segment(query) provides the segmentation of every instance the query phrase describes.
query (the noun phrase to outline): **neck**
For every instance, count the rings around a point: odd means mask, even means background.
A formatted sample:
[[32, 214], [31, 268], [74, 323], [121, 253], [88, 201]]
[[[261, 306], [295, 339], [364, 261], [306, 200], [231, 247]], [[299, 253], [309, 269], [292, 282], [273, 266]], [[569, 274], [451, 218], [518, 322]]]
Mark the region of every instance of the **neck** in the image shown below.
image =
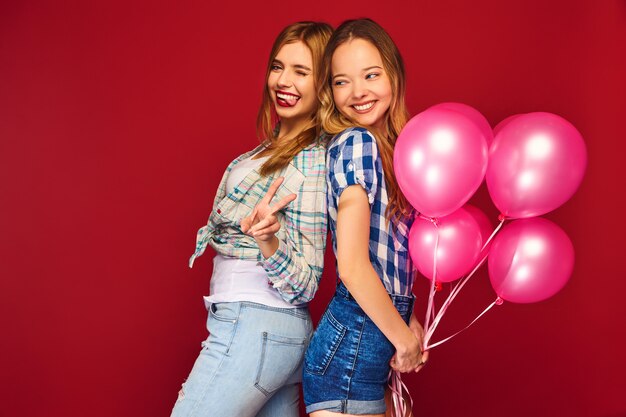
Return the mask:
[[307, 119], [282, 119], [280, 122], [280, 128], [277, 136], [277, 140], [280, 141], [286, 139], [290, 139], [294, 137], [301, 132], [307, 123]]
[[376, 123], [372, 126], [380, 132], [385, 132], [387, 131], [386, 126], [387, 128], [387, 123], [386, 117], [381, 117], [380, 119], [376, 121]]

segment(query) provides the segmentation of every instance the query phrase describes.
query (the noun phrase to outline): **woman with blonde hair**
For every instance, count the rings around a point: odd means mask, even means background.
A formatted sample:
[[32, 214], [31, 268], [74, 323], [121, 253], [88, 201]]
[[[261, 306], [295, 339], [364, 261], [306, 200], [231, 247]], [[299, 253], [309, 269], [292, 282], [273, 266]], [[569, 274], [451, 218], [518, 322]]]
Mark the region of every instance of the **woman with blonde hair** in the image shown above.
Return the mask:
[[346, 21], [336, 29], [328, 43], [323, 61], [320, 91], [322, 129], [334, 136], [327, 149], [327, 192], [329, 221], [339, 280], [336, 291], [319, 324], [305, 356], [303, 383], [306, 410], [311, 416], [356, 415], [383, 416], [385, 412], [385, 388], [391, 368], [400, 372], [419, 371], [427, 361], [428, 353], [422, 351], [423, 329], [412, 313], [414, 297], [411, 292], [415, 273], [408, 251], [408, 233], [414, 213], [398, 186], [393, 174], [393, 150], [396, 139], [408, 118], [405, 102], [405, 74], [402, 58], [390, 36], [376, 23], [368, 19]]
[[314, 296], [322, 273], [326, 234], [325, 165], [325, 146], [317, 120], [317, 73], [325, 45], [333, 30], [325, 23], [301, 22], [286, 27], [277, 38], [270, 54], [262, 103], [256, 126], [263, 142], [253, 150], [238, 157], [229, 165], [221, 181], [207, 225], [199, 229], [195, 250], [189, 265], [211, 245], [217, 253], [214, 259], [209, 296], [204, 298], [209, 312], [207, 323], [209, 334], [188, 378], [182, 387], [172, 413], [174, 417], [209, 416], [230, 417], [297, 416], [302, 359], [312, 331], [312, 326], [307, 304]]

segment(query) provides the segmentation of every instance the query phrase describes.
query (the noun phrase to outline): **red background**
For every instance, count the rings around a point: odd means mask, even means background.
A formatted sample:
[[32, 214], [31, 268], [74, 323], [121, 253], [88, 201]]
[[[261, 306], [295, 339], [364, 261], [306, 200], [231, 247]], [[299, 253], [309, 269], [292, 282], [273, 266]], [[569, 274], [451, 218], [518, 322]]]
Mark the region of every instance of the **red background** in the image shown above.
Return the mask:
[[[197, 228], [205, 223], [219, 179], [229, 160], [256, 144], [254, 123], [270, 44], [283, 25], [299, 20], [324, 20], [335, 25], [347, 18], [370, 16], [387, 28], [404, 55], [408, 72], [408, 101], [413, 114], [441, 101], [459, 101], [476, 107], [494, 124], [511, 114], [534, 111], [555, 112], [572, 122], [584, 135], [590, 156], [586, 177], [577, 194], [562, 207], [546, 216], [561, 226], [574, 242], [577, 258], [574, 274], [564, 290], [545, 302], [524, 305], [508, 303], [494, 309], [463, 334], [433, 351], [430, 363], [422, 373], [408, 377], [417, 416], [583, 416], [606, 417], [626, 416], [626, 367], [624, 227], [624, 155], [626, 92], [626, 3], [622, 0], [589, 1], [537, 0], [510, 2], [499, 0], [436, 0], [365, 2], [360, 1], [262, 2], [257, 3], [181, 1], [90, 2], [6, 1], [0, 5], [0, 271], [1, 277], [0, 416], [167, 416], [206, 334], [202, 295], [207, 293], [211, 255], [201, 258], [192, 271], [186, 268]], [[438, 332], [441, 337], [465, 325], [494, 298], [484, 271], [461, 293]], [[333, 291], [334, 261], [329, 257], [321, 292], [311, 307], [316, 320]], [[495, 222], [496, 212], [482, 188], [475, 201]], [[418, 311], [424, 315], [427, 280], [420, 278], [415, 290], [419, 298]]]

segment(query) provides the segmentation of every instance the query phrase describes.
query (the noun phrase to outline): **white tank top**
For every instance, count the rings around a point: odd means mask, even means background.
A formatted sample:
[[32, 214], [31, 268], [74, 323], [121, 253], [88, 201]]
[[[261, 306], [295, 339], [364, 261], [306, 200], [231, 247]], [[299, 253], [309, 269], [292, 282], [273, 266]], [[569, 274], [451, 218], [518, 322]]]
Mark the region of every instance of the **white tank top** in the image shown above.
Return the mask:
[[[273, 288], [261, 263], [254, 260], [246, 260], [231, 258], [218, 254], [213, 258], [213, 272], [210, 282], [210, 295], [204, 298], [207, 310], [211, 303], [244, 301], [253, 302], [274, 307], [285, 308], [300, 307], [304, 304], [293, 305], [283, 300], [277, 290]], [[238, 163], [231, 171], [226, 181], [226, 193], [231, 193], [251, 171], [261, 166], [267, 157], [252, 160], [253, 156]]]

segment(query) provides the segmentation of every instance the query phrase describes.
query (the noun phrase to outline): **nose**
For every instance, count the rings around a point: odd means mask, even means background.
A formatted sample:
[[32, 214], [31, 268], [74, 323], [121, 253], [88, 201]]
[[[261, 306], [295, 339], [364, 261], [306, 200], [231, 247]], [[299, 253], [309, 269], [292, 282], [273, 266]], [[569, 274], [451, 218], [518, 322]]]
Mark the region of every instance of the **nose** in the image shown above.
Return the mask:
[[287, 88], [292, 86], [291, 76], [290, 75], [290, 71], [285, 70], [280, 73], [280, 74], [277, 81], [277, 84], [279, 88]]
[[355, 99], [361, 99], [367, 96], [368, 92], [367, 86], [365, 84], [362, 80], [357, 80], [353, 82], [352, 95], [354, 100]]

